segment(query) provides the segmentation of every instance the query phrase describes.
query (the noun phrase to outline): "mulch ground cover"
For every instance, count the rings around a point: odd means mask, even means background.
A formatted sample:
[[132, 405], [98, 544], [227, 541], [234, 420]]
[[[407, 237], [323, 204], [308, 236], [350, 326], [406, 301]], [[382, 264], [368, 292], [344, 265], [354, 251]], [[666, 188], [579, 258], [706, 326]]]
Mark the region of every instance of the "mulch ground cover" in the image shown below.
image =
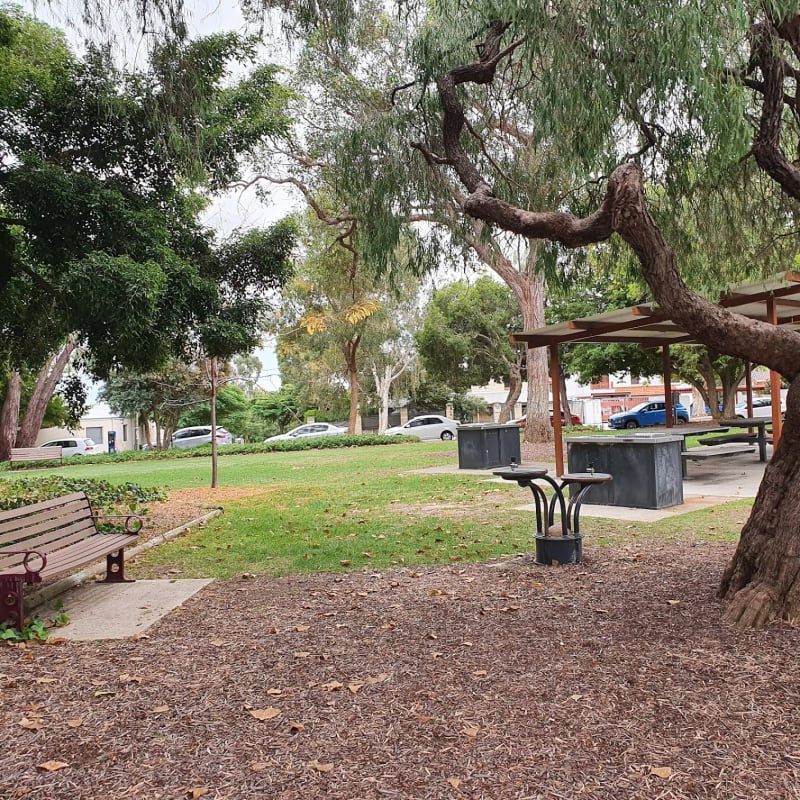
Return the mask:
[[780, 623], [758, 632], [741, 632], [722, 624], [714, 590], [731, 545], [661, 545], [650, 542], [616, 548], [593, 547], [587, 539], [585, 564], [556, 568], [537, 567], [525, 557], [499, 564], [278, 578], [240, 578], [216, 582], [134, 640], [0, 647], [0, 712], [4, 734], [0, 757], [0, 797], [34, 799], [200, 798], [410, 798], [800, 798], [800, 681], [797, 668], [800, 630]]

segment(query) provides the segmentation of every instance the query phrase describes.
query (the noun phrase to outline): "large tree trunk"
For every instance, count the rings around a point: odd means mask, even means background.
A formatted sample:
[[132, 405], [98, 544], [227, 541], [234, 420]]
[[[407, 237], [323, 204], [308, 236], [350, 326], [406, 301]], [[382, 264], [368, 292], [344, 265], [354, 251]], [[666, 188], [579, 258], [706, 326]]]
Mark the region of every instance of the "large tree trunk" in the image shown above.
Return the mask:
[[6, 393], [0, 415], [0, 461], [9, 461], [11, 448], [16, 447], [17, 431], [19, 420], [22, 381], [18, 370], [13, 370], [10, 374]]
[[[553, 430], [550, 420], [550, 386], [547, 351], [542, 348], [528, 349], [526, 355], [528, 394], [528, 400], [524, 441], [532, 443], [553, 441]], [[518, 299], [522, 315], [524, 329], [530, 330], [542, 327], [545, 323], [544, 313], [546, 284], [543, 272], [535, 269], [537, 243], [532, 241], [524, 282], [520, 287], [512, 286]]]
[[795, 378], [789, 390], [786, 419], [780, 440], [766, 469], [750, 516], [742, 532], [737, 549], [722, 578], [718, 595], [728, 601], [724, 619], [743, 627], [761, 627], [777, 616], [795, 622], [800, 620], [800, 488], [800, 379]]
[[357, 352], [361, 336], [356, 336], [343, 346], [343, 353], [345, 360], [348, 377], [348, 381], [350, 388], [350, 403], [348, 425], [348, 433], [352, 434], [357, 432], [357, 420], [359, 413], [359, 383], [357, 365]]
[[27, 407], [17, 438], [17, 447], [30, 447], [34, 446], [44, 418], [48, 405], [77, 345], [74, 340], [70, 340], [54, 358], [43, 366], [38, 376], [34, 390]]
[[515, 406], [521, 395], [522, 385], [522, 368], [521, 359], [516, 363], [509, 364], [509, 391], [501, 408], [498, 420], [499, 423], [505, 423], [512, 419]]

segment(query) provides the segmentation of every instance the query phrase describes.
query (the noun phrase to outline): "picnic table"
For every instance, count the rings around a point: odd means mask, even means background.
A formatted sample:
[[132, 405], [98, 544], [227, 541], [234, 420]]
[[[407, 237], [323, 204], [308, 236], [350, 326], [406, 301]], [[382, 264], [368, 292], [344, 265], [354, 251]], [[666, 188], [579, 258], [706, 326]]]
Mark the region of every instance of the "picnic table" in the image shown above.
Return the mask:
[[[746, 429], [757, 429], [755, 439], [758, 445], [759, 459], [762, 463], [767, 461], [767, 426], [772, 424], [771, 418], [765, 417], [752, 417], [750, 418], [739, 418], [722, 420], [722, 423], [729, 428]], [[734, 438], [726, 437], [730, 441], [752, 441], [752, 434], [744, 433], [731, 435], [739, 438]]]

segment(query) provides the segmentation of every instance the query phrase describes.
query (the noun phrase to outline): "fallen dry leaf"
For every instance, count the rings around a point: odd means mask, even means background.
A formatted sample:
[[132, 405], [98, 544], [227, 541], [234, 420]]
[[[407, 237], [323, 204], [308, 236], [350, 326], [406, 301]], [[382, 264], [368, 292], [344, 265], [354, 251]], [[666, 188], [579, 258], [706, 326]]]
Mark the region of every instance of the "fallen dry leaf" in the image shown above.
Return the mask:
[[82, 724], [82, 719], [71, 719], [66, 721], [66, 726], [72, 728], [79, 728]]
[[326, 691], [338, 691], [343, 689], [344, 685], [336, 680], [329, 682], [321, 685], [321, 688]]
[[292, 733], [297, 733], [301, 732], [305, 730], [304, 726], [300, 723], [292, 720], [289, 724], [289, 728]]
[[40, 730], [44, 727], [41, 721], [37, 719], [32, 719], [25, 717], [19, 720], [18, 725], [28, 730]]
[[269, 768], [269, 767], [273, 766], [272, 762], [265, 762], [254, 762], [250, 764], [250, 768], [254, 771], [262, 771]]
[[459, 778], [453, 777], [451, 777], [447, 779], [447, 781], [454, 789], [458, 789], [460, 786], [462, 782]]
[[310, 630], [310, 625], [296, 625], [293, 629], [297, 632], [305, 632], [309, 630]]
[[466, 727], [462, 729], [462, 733], [469, 737], [476, 737], [480, 731], [480, 727], [474, 726], [476, 727]]
[[254, 709], [249, 712], [254, 718], [263, 721], [273, 719], [281, 714], [281, 710], [273, 707], [269, 707], [265, 709]]
[[53, 678], [45, 677], [40, 677], [35, 679], [35, 683], [40, 684], [47, 684], [57, 682], [57, 679]]
[[192, 800], [195, 800], [208, 794], [210, 790], [206, 787], [197, 787], [191, 789], [189, 795]]
[[119, 681], [122, 683], [136, 683], [138, 684], [142, 682], [141, 676], [124, 673], [119, 676]]
[[155, 707], [153, 710], [154, 713], [164, 713], [169, 711], [170, 707], [167, 705], [162, 705]]
[[210, 644], [215, 647], [220, 647], [224, 645], [225, 641], [221, 639], [214, 639], [210, 641]]
[[305, 658], [311, 655], [311, 653], [307, 651], [298, 651], [293, 653], [294, 658]]
[[669, 767], [651, 767], [649, 773], [650, 775], [654, 775], [663, 779], [667, 779], [671, 777], [672, 773], [672, 769]]
[[55, 760], [51, 760], [38, 765], [37, 764], [37, 768], [50, 772], [57, 771], [61, 769], [65, 768], [69, 766], [69, 764], [61, 761]]
[[334, 767], [333, 763], [320, 763], [316, 758], [306, 764], [309, 768], [322, 773], [328, 773], [332, 771]]

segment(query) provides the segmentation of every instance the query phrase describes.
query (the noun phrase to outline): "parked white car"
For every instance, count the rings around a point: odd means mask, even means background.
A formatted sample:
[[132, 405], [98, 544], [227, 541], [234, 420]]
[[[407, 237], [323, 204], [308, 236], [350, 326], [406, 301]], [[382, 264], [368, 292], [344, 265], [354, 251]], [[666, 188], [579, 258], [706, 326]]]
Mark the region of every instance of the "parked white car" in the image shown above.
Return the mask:
[[49, 441], [39, 446], [42, 447], [62, 447], [62, 457], [90, 455], [97, 455], [103, 452], [102, 447], [98, 445], [90, 438], [84, 438], [70, 437], [62, 439]]
[[384, 431], [384, 435], [409, 435], [416, 436], [422, 440], [453, 440], [457, 434], [458, 422], [444, 416], [428, 414], [415, 417], [403, 425], [388, 428]]
[[[210, 425], [202, 425], [183, 428], [178, 430], [171, 436], [170, 446], [177, 448], [188, 448], [211, 443], [212, 436], [211, 435], [212, 429]], [[232, 436], [228, 431], [217, 425], [216, 432], [217, 445], [224, 445], [231, 444], [233, 440]]]
[[316, 422], [306, 424], [298, 427], [286, 433], [273, 436], [263, 440], [267, 442], [294, 440], [300, 438], [304, 438], [337, 435], [342, 435], [347, 433], [347, 429], [339, 427], [329, 423]]
[[[771, 418], [772, 414], [772, 410], [771, 397], [767, 396], [754, 397], [752, 401], [752, 417], [762, 417]], [[747, 407], [747, 403], [743, 402], [735, 405], [735, 415], [740, 418], [748, 418]], [[785, 412], [785, 401], [781, 402], [781, 410], [782, 416]]]

